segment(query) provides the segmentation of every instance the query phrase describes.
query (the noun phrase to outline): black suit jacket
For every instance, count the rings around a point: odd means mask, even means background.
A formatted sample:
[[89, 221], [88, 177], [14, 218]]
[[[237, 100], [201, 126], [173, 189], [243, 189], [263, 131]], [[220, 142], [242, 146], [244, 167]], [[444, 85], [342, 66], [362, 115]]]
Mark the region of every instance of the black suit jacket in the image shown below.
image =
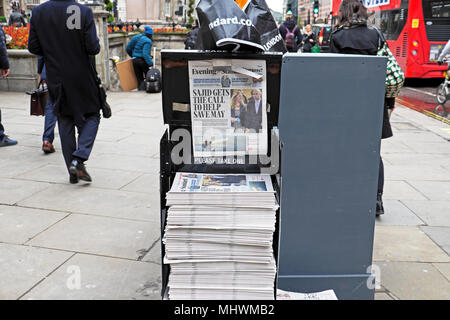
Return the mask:
[[258, 112], [256, 112], [255, 101], [253, 97], [248, 100], [249, 101], [247, 105], [247, 110], [245, 118], [245, 128], [252, 129], [256, 130], [258, 133], [261, 128], [262, 130], [262, 112], [263, 108], [262, 103], [262, 98], [260, 101]]

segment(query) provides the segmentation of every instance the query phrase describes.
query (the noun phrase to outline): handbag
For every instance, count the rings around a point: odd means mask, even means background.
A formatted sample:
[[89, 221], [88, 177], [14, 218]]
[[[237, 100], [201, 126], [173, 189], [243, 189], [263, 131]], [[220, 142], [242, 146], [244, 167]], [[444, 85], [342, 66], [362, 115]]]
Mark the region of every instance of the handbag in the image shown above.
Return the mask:
[[112, 114], [112, 111], [110, 106], [107, 101], [106, 96], [107, 98], [106, 92], [102, 84], [102, 83], [101, 79], [96, 70], [92, 62], [90, 61], [91, 68], [94, 72], [94, 75], [99, 96], [101, 111], [102, 109], [103, 118], [110, 118]]
[[97, 73], [96, 78], [96, 83], [98, 87], [100, 100], [102, 113], [103, 114], [103, 118], [110, 118], [112, 114], [112, 111], [110, 106], [107, 102], [106, 97], [106, 92], [103, 86], [100, 78]]
[[312, 47], [311, 48], [311, 53], [320, 53], [321, 51], [320, 52], [320, 48], [317, 44]]
[[381, 32], [376, 28], [375, 29], [379, 35], [379, 39], [377, 56], [383, 56], [388, 58], [386, 74], [385, 85], [386, 88], [385, 93], [385, 97], [389, 98], [393, 98], [397, 97], [400, 91], [404, 84], [405, 78], [404, 72], [403, 72], [396, 59], [389, 48], [385, 39]]
[[41, 80], [36, 90], [25, 92], [30, 95], [31, 95], [30, 104], [30, 115], [40, 116], [44, 116], [45, 114], [45, 110], [48, 98], [48, 90], [47, 86], [44, 86], [43, 81], [44, 80]]

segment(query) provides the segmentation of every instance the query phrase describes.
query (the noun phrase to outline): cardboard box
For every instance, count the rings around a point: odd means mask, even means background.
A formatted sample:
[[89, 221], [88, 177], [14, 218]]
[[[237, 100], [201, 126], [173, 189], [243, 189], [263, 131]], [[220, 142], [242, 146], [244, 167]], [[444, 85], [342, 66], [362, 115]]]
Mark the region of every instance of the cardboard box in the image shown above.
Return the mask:
[[138, 84], [134, 70], [132, 59], [129, 59], [124, 61], [116, 63], [117, 70], [123, 91], [130, 91], [134, 89], [137, 89], [138, 85]]

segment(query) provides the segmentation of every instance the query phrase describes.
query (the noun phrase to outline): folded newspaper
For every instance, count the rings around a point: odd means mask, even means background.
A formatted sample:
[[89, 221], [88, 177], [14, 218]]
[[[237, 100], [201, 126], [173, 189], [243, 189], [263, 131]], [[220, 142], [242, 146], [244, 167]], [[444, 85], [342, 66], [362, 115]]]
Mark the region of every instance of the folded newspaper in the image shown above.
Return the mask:
[[274, 286], [276, 267], [273, 250], [273, 236], [276, 221], [275, 212], [278, 207], [270, 176], [258, 174], [219, 174], [177, 173], [170, 190], [166, 197], [169, 206], [163, 240], [165, 247], [164, 263], [170, 265], [168, 298], [173, 300], [184, 299], [259, 299], [263, 300], [274, 299]]
[[277, 290], [277, 300], [338, 300], [333, 290], [328, 290], [320, 292], [308, 293], [291, 292], [278, 289]]
[[192, 133], [193, 137], [194, 157], [208, 157], [237, 156], [267, 154], [267, 100], [266, 77], [266, 60], [218, 59], [211, 60], [189, 61], [189, 73]]

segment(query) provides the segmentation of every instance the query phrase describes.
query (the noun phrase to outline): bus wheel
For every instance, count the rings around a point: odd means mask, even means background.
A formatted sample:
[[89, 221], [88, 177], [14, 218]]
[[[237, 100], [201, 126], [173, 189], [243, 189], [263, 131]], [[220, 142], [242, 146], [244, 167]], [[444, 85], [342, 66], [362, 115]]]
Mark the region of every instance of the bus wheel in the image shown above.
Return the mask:
[[440, 104], [436, 106], [434, 110], [436, 114], [442, 117], [446, 117], [448, 114], [448, 113], [444, 105]]
[[440, 104], [446, 103], [445, 102], [447, 99], [447, 90], [445, 82], [441, 84], [438, 86], [436, 94], [437, 100]]

